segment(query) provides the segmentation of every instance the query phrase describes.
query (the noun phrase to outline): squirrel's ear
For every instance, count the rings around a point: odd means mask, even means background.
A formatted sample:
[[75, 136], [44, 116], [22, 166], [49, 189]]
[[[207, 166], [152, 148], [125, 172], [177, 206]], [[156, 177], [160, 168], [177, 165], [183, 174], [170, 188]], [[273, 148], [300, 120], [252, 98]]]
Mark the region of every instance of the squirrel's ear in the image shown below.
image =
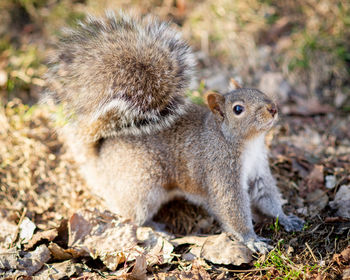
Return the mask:
[[225, 105], [225, 100], [224, 96], [214, 92], [211, 92], [206, 95], [208, 106], [215, 116], [216, 115], [221, 121], [224, 119]]

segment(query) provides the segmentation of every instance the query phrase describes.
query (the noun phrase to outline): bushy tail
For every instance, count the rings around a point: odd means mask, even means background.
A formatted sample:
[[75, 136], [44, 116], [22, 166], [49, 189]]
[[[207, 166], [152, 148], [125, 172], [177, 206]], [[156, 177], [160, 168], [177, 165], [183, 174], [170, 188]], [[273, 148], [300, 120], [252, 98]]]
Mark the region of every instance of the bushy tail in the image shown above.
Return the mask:
[[75, 29], [66, 30], [64, 35], [60, 38], [56, 50], [49, 63], [49, 70], [47, 75], [48, 89], [46, 93], [46, 97], [64, 105], [69, 124], [81, 129], [87, 140], [92, 141], [111, 136], [120, 135], [147, 133], [152, 133], [163, 128], [171, 126], [177, 118], [185, 112], [188, 100], [184, 97], [184, 92], [193, 76], [193, 69], [195, 64], [191, 50], [187, 44], [183, 41], [179, 33], [164, 23], [158, 21], [151, 17], [139, 18], [126, 15], [120, 12], [117, 17], [111, 12], [107, 12], [104, 18], [89, 17]]

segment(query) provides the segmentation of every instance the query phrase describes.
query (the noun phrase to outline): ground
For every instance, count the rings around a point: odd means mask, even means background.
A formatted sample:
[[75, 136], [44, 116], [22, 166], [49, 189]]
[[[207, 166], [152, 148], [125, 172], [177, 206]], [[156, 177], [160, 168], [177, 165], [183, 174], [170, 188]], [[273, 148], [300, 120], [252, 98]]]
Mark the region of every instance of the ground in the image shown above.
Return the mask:
[[[104, 1], [99, 8], [95, 1], [14, 1], [10, 3], [0, 2], [1, 14], [4, 22], [0, 27], [0, 102], [0, 275], [13, 278], [16, 273], [45, 277], [87, 279], [136, 279], [222, 279], [348, 279], [350, 272], [350, 153], [349, 76], [350, 52], [348, 48], [349, 6], [345, 1], [320, 1], [317, 5], [312, 1], [289, 1], [282, 7], [275, 1], [238, 1], [235, 5], [228, 1], [163, 1], [137, 4], [142, 13], [151, 12], [176, 23], [194, 47], [198, 61], [198, 83], [191, 85], [188, 95], [195, 102], [201, 103], [203, 94], [208, 90], [225, 91], [231, 76], [248, 86], [253, 86], [276, 95], [279, 102], [280, 120], [266, 140], [270, 150], [270, 164], [286, 203], [284, 209], [306, 220], [306, 224], [302, 232], [288, 234], [276, 221], [268, 220], [255, 226], [256, 233], [272, 240], [273, 250], [267, 255], [254, 254], [251, 260], [237, 264], [237, 259], [225, 255], [224, 249], [213, 259], [216, 238], [221, 238], [219, 225], [204, 210], [179, 199], [164, 206], [155, 217], [155, 221], [164, 224], [169, 235], [163, 236], [145, 228], [137, 228], [105, 211], [99, 198], [92, 195], [79, 173], [76, 165], [55, 132], [60, 123], [51, 119], [52, 112], [60, 112], [60, 108], [38, 104], [38, 98], [44, 87], [45, 57], [60, 27], [66, 24], [72, 25], [88, 11], [95, 11], [110, 6], [126, 8], [130, 1]], [[110, 237], [116, 236], [110, 246], [121, 246], [111, 261], [92, 229], [96, 226]], [[154, 247], [145, 245], [151, 238], [163, 244], [155, 254]], [[123, 238], [139, 250], [137, 256], [129, 252]], [[91, 231], [83, 237], [78, 229], [88, 225]], [[37, 265], [25, 264], [34, 257], [38, 260]], [[28, 267], [38, 267], [36, 271], [29, 272]], [[231, 264], [225, 264], [225, 258], [232, 259]], [[149, 257], [156, 254], [156, 261]]]

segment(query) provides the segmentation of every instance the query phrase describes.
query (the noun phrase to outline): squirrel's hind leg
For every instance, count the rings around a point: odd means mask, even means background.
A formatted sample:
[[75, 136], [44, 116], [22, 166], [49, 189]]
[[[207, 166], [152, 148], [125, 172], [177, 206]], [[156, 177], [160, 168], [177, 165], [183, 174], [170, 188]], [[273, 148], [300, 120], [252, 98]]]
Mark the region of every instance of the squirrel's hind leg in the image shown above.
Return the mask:
[[162, 188], [149, 182], [147, 183], [137, 184], [128, 182], [129, 183], [119, 187], [114, 188], [113, 192], [106, 192], [102, 195], [109, 209], [113, 212], [131, 220], [137, 224], [142, 225], [151, 220], [153, 216], [157, 213], [162, 204], [167, 201], [168, 193]]

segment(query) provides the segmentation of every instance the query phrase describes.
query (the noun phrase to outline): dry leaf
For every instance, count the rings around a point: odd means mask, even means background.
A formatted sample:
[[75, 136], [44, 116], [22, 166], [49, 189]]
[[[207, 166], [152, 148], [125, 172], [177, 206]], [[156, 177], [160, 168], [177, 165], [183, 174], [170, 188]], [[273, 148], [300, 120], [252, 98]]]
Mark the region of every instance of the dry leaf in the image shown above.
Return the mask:
[[10, 245], [15, 237], [17, 229], [17, 225], [13, 224], [15, 223], [10, 223], [7, 219], [0, 217], [0, 252], [1, 250], [1, 249], [5, 249], [9, 248]]
[[310, 192], [316, 189], [317, 189], [321, 188], [324, 184], [324, 174], [323, 176], [324, 170], [324, 166], [322, 165], [315, 165], [313, 169], [309, 175], [307, 176], [306, 181], [308, 192]]
[[46, 267], [45, 267], [36, 273], [35, 276], [39, 277], [39, 279], [45, 279], [56, 280], [64, 278], [71, 277], [75, 275], [79, 275], [82, 271], [82, 266], [83, 265], [74, 263], [70, 260], [59, 263], [47, 264]]
[[307, 194], [306, 201], [308, 202], [309, 206], [309, 213], [311, 216], [315, 216], [316, 215], [328, 205], [329, 198], [326, 192], [321, 190], [322, 189], [315, 189], [315, 190]]
[[27, 243], [29, 244], [25, 244], [24, 249], [27, 250], [31, 249], [33, 247], [39, 242], [43, 240], [46, 240], [51, 241], [55, 239], [57, 237], [58, 233], [57, 229], [51, 229], [49, 230], [37, 232], [36, 235], [35, 233], [29, 242]]
[[173, 239], [172, 238], [171, 243], [177, 246], [185, 244], [193, 244], [198, 246], [202, 246], [205, 242], [207, 238], [207, 236], [203, 237], [197, 236], [185, 236], [185, 237]]
[[217, 235], [209, 236], [203, 245], [201, 252], [201, 257], [213, 263], [218, 264], [231, 264], [239, 266], [245, 263], [250, 263], [252, 259], [252, 252], [243, 244], [237, 241], [232, 241], [226, 233], [221, 233], [223, 234]]
[[48, 247], [48, 248], [50, 251], [53, 258], [53, 259], [58, 260], [70, 260], [68, 259], [79, 257], [81, 254], [80, 250], [79, 252], [75, 250], [72, 248], [64, 249], [55, 243], [51, 242]]
[[340, 254], [334, 254], [333, 259], [333, 261], [337, 262], [338, 265], [349, 265], [350, 263], [350, 246], [347, 247], [347, 248], [343, 250]]
[[69, 237], [68, 246], [86, 256], [90, 255], [93, 258], [100, 258], [105, 265], [112, 271], [116, 269], [119, 263], [129, 260], [134, 260], [136, 256], [140, 254], [141, 248], [137, 247], [136, 226], [132, 223], [113, 214], [107, 211], [102, 213], [95, 209], [94, 211], [87, 210], [83, 210], [73, 214], [69, 221], [68, 227], [69, 231]]
[[14, 247], [6, 251], [1, 252], [0, 257], [0, 276], [6, 277], [31, 276], [36, 272], [40, 270], [44, 264], [50, 259], [50, 252], [44, 244], [39, 246], [33, 251], [25, 253], [22, 258], [19, 251], [17, 251]]
[[22, 243], [28, 243], [29, 241], [32, 237], [35, 230], [36, 226], [28, 217], [25, 217], [19, 226], [20, 232], [19, 237]]
[[173, 257], [172, 254], [174, 247], [164, 236], [148, 227], [139, 227], [137, 230], [137, 238], [140, 243], [145, 250], [147, 262], [150, 265], [158, 264], [162, 264], [170, 262]]
[[218, 264], [231, 264], [239, 266], [244, 263], [249, 263], [252, 259], [252, 252], [243, 244], [237, 241], [232, 241], [226, 233], [223, 233], [219, 235], [214, 235], [206, 237], [192, 236], [188, 236], [171, 240], [174, 245], [190, 244], [194, 245], [190, 250], [190, 256], [187, 252], [187, 256], [191, 259], [194, 255], [198, 258], [203, 258], [211, 262]]

